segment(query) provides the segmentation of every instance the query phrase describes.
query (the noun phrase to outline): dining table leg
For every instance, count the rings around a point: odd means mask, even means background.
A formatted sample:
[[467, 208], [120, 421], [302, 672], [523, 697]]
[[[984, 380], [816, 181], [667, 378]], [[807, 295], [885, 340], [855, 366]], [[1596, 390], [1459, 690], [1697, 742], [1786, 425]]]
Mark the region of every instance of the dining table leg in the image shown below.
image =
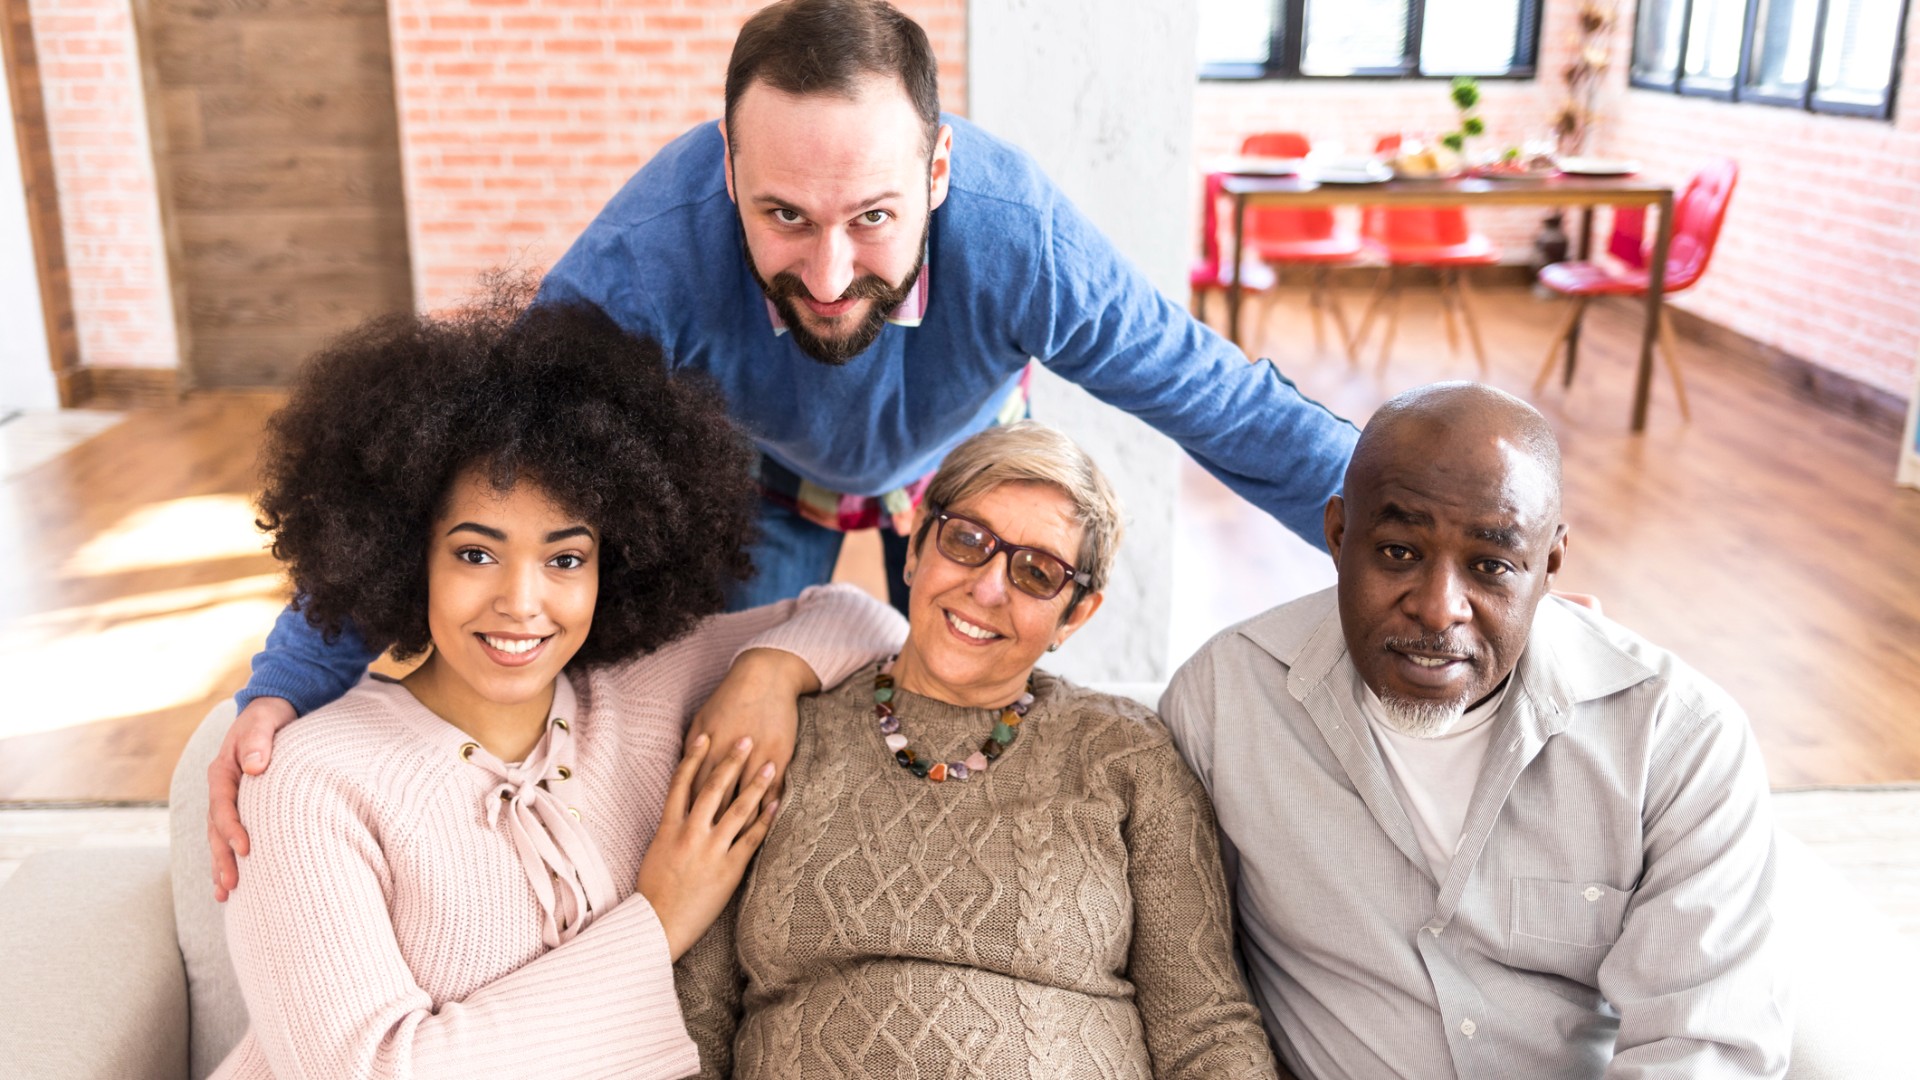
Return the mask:
[[1579, 240], [1578, 257], [1583, 260], [1591, 260], [1593, 256], [1592, 238], [1595, 209], [1594, 204], [1588, 203], [1582, 207], [1582, 214]]
[[1243, 193], [1235, 193], [1234, 198], [1232, 230], [1232, 258], [1227, 295], [1228, 317], [1228, 338], [1234, 345], [1240, 346], [1240, 326], [1242, 295], [1241, 271], [1243, 258], [1244, 224], [1246, 197]]
[[1661, 193], [1656, 207], [1658, 216], [1656, 239], [1649, 268], [1645, 318], [1640, 356], [1636, 377], [1631, 429], [1636, 434], [1645, 430], [1650, 398], [1655, 344], [1661, 320], [1664, 289], [1673, 225], [1673, 193], [1669, 190]]
[[1563, 368], [1563, 389], [1570, 390], [1575, 377], [1582, 321], [1575, 320], [1565, 336], [1565, 362]]

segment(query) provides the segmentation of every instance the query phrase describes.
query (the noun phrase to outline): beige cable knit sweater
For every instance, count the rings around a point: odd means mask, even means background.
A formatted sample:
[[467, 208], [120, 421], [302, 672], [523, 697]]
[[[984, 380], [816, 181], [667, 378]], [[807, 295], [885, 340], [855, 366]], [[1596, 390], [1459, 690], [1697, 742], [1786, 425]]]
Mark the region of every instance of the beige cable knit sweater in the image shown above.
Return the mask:
[[[1036, 702], [1009, 751], [983, 775], [936, 785], [896, 765], [875, 725], [871, 666], [801, 706], [798, 744], [781, 813], [735, 906], [682, 961], [678, 971], [683, 1010], [707, 1078], [978, 1078], [982, 1080], [1226, 1080], [1275, 1076], [1269, 1045], [1234, 964], [1228, 903], [1211, 809], [1203, 790], [1150, 710], [1037, 673]], [[905, 735], [940, 760], [964, 759], [991, 731], [993, 711], [954, 707], [898, 690], [894, 704]]]

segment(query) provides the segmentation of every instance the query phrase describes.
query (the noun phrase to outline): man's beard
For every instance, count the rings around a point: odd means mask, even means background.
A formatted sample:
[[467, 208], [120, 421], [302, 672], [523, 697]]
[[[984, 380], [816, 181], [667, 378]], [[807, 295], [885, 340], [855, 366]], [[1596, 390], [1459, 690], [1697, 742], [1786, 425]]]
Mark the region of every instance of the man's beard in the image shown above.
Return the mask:
[[1395, 730], [1412, 738], [1433, 739], [1446, 735], [1456, 727], [1465, 714], [1466, 704], [1464, 697], [1451, 701], [1435, 701], [1403, 699], [1389, 693], [1378, 694], [1382, 710], [1382, 719]]
[[[1396, 731], [1413, 738], [1432, 739], [1446, 735], [1458, 725], [1470, 704], [1470, 688], [1451, 700], [1407, 699], [1384, 689], [1376, 694], [1382, 707], [1382, 719]], [[1470, 662], [1476, 657], [1472, 650], [1441, 635], [1424, 638], [1391, 638], [1382, 644], [1389, 651], [1421, 651], [1443, 653], [1464, 657]]]
[[915, 284], [923, 267], [931, 220], [930, 212], [919, 241], [913, 266], [897, 286], [876, 275], [864, 275], [854, 280], [836, 300], [863, 299], [874, 301], [850, 332], [836, 338], [824, 338], [812, 332], [803, 320], [803, 299], [812, 295], [799, 277], [791, 272], [780, 272], [770, 281], [763, 277], [755, 264], [742, 227], [742, 247], [755, 280], [779, 312], [796, 345], [809, 357], [828, 365], [843, 366], [872, 345], [895, 310], [903, 303]]

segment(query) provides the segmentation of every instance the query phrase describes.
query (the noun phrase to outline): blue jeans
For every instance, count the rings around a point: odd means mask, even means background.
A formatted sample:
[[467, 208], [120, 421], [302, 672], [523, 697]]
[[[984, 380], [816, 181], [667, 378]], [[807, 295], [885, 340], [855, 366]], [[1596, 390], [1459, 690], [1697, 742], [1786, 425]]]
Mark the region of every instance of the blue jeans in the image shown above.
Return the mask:
[[[728, 609], [737, 611], [794, 597], [809, 586], [830, 582], [845, 534], [809, 521], [795, 511], [762, 497], [759, 507], [760, 537], [749, 549], [757, 571], [754, 577], [735, 586], [729, 598]], [[902, 579], [908, 540], [883, 527], [881, 532], [889, 600], [896, 609], [906, 613], [907, 590]]]

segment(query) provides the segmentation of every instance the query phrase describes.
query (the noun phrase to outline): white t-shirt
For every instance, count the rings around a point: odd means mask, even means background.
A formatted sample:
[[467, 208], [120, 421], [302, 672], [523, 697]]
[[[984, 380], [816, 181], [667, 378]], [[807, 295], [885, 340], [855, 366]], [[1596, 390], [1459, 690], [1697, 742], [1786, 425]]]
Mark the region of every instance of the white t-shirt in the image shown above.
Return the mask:
[[1396, 791], [1436, 880], [1444, 883], [1462, 832], [1465, 816], [1492, 738], [1494, 716], [1508, 689], [1505, 685], [1484, 703], [1466, 713], [1453, 730], [1437, 738], [1419, 738], [1399, 732], [1386, 721], [1382, 702], [1357, 675], [1353, 682], [1359, 708], [1373, 729]]

